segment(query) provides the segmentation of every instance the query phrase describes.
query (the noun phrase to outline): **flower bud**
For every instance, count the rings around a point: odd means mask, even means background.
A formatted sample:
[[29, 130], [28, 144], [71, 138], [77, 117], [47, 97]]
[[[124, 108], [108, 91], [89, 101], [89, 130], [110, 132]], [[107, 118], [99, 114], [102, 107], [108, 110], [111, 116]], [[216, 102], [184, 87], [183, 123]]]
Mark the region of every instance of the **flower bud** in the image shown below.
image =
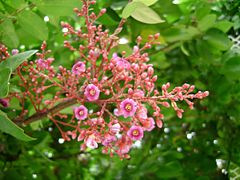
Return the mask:
[[154, 73], [154, 69], [151, 67], [149, 67], [148, 70], [148, 75], [151, 77]]
[[105, 14], [107, 10], [106, 9], [106, 8], [102, 9], [101, 9], [100, 13], [101, 15]]
[[19, 53], [19, 50], [17, 49], [13, 49], [12, 51], [12, 55], [15, 55]]
[[153, 75], [152, 82], [156, 82], [158, 77], [156, 74], [154, 77]]

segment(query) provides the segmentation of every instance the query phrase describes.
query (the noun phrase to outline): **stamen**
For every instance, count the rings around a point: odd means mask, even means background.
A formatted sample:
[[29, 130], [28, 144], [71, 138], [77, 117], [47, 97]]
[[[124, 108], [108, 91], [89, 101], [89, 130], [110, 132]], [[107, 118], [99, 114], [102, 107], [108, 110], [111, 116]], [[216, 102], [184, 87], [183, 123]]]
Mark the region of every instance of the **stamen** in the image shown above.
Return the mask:
[[84, 113], [82, 109], [80, 112], [79, 110], [79, 114], [81, 117]]
[[132, 134], [134, 135], [132, 136], [138, 136], [139, 135], [139, 131], [137, 130], [133, 130]]
[[92, 89], [89, 91], [90, 95], [94, 96], [96, 93], [97, 92], [93, 89]]
[[131, 111], [132, 109], [132, 108], [131, 104], [127, 104], [125, 107], [125, 108], [127, 111]]

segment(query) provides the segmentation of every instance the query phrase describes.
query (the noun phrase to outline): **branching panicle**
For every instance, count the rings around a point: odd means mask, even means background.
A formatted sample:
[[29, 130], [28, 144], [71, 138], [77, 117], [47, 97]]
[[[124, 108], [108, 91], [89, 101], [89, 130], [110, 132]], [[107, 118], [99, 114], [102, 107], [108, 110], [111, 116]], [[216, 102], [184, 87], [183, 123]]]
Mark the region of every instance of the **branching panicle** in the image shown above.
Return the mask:
[[[153, 64], [149, 64], [149, 55], [143, 51], [148, 49], [157, 42], [159, 34], [149, 36], [149, 41], [142, 46], [142, 37], [137, 37], [137, 43], [133, 48], [132, 55], [126, 56], [126, 52], [110, 54], [111, 50], [118, 45], [119, 40], [118, 35], [121, 32], [124, 21], [123, 19], [115, 32], [111, 34], [100, 25], [96, 25], [95, 21], [105, 13], [105, 9], [101, 10], [99, 14], [90, 11], [90, 6], [96, 2], [84, 0], [82, 9], [74, 9], [75, 13], [80, 17], [85, 18], [86, 26], [76, 30], [69, 24], [64, 22], [61, 23], [62, 27], [68, 30], [63, 36], [71, 36], [70, 40], [64, 42], [64, 46], [70, 50], [79, 54], [77, 59], [71, 70], [69, 70], [61, 66], [55, 69], [52, 65], [54, 59], [46, 56], [51, 52], [47, 50], [45, 41], [41, 48], [42, 52], [37, 54], [37, 60], [24, 64], [19, 67], [17, 72], [21, 80], [21, 85], [24, 89], [23, 93], [14, 93], [11, 95], [19, 98], [23, 107], [27, 99], [29, 99], [37, 113], [26, 119], [22, 119], [28, 112], [23, 108], [22, 113], [17, 120], [22, 123], [27, 124], [40, 119], [43, 117], [47, 117], [54, 123], [61, 133], [62, 137], [67, 141], [73, 140], [82, 141], [81, 150], [88, 148], [97, 148], [101, 143], [103, 147], [102, 153], [116, 154], [123, 158], [129, 158], [128, 154], [134, 141], [142, 139], [146, 131], [152, 131], [156, 125], [160, 128], [162, 128], [164, 116], [161, 112], [162, 107], [168, 108], [172, 107], [176, 112], [177, 115], [180, 119], [184, 110], [179, 107], [177, 101], [184, 101], [188, 104], [190, 109], [193, 109], [193, 99], [202, 99], [209, 95], [207, 91], [203, 92], [193, 93], [195, 87], [187, 84], [174, 88], [170, 91], [170, 83], [164, 84], [161, 90], [156, 89], [156, 82], [158, 77], [154, 73]], [[73, 113], [72, 117], [59, 111], [76, 103], [77, 104], [73, 109]], [[55, 93], [51, 99], [46, 99], [45, 95], [51, 87], [55, 87]], [[94, 104], [97, 108], [90, 110], [89, 104]], [[153, 111], [153, 113], [148, 113], [147, 104]], [[69, 127], [66, 131], [64, 127]]]

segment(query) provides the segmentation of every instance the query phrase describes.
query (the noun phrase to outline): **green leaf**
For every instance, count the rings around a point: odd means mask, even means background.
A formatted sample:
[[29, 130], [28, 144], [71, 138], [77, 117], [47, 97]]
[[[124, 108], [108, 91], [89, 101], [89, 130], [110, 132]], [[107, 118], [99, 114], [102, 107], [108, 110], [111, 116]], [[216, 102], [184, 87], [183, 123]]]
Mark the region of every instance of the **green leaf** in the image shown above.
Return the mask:
[[21, 43], [22, 44], [26, 46], [27, 47], [34, 45], [37, 45], [41, 42], [32, 35], [26, 32], [23, 28], [20, 27], [16, 29], [16, 32]]
[[221, 72], [232, 79], [240, 79], [240, 56], [236, 56], [231, 58], [225, 62]]
[[126, 19], [127, 18], [130, 16], [131, 16], [131, 15], [135, 10], [137, 7], [139, 3], [140, 2], [132, 2], [128, 4], [127, 5], [123, 10], [122, 15], [122, 17]]
[[9, 68], [13, 71], [28, 58], [35, 54], [38, 51], [36, 50], [31, 50], [29, 51], [25, 51], [27, 52], [20, 53], [16, 55], [12, 56], [6, 60], [1, 63], [0, 64], [0, 69], [8, 67]]
[[184, 26], [180, 26], [178, 27], [172, 27], [167, 29], [161, 33], [168, 42], [173, 42], [178, 41], [189, 40], [193, 38], [195, 36], [200, 34], [199, 30], [197, 28], [190, 26], [188, 28], [182, 27]]
[[208, 14], [210, 14], [211, 10], [211, 8], [210, 3], [202, 2], [201, 3], [198, 7], [197, 5], [196, 8], [195, 12], [197, 20], [200, 20], [201, 19]]
[[30, 125], [31, 127], [34, 131], [38, 130], [43, 127], [43, 125], [42, 121], [36, 121], [34, 123], [33, 121]]
[[0, 111], [0, 129], [1, 131], [11, 135], [20, 140], [27, 141], [31, 141], [36, 139], [29, 136], [24, 133], [24, 130], [19, 127], [14, 123], [10, 120], [4, 112]]
[[133, 0], [133, 2], [140, 2], [146, 4], [144, 5], [150, 6], [156, 3], [158, 0]]
[[17, 34], [16, 34], [14, 26], [11, 20], [7, 19], [1, 24], [0, 25], [0, 36], [2, 37], [1, 39], [4, 44], [11, 48], [17, 48], [19, 44], [19, 40]]
[[48, 38], [48, 29], [46, 24], [41, 17], [34, 13], [30, 11], [24, 11], [18, 15], [17, 19], [20, 25], [24, 31], [30, 34], [37, 39], [42, 41], [43, 40], [47, 40]]
[[215, 25], [216, 18], [217, 18], [215, 14], [211, 14], [204, 16], [198, 23], [198, 27], [201, 31], [205, 31], [212, 27], [213, 27], [214, 23]]
[[1, 73], [0, 80], [1, 83], [0, 88], [0, 97], [4, 97], [8, 95], [9, 87], [9, 83], [11, 72], [13, 71], [28, 58], [30, 57], [38, 51], [36, 50], [31, 50], [29, 51], [28, 51], [12, 56], [6, 60], [0, 63], [0, 75]]
[[217, 29], [209, 29], [211, 30], [207, 31], [206, 35], [204, 37], [204, 41], [205, 39], [208, 43], [210, 45], [219, 50], [223, 50], [223, 51], [227, 50], [231, 47], [232, 43], [229, 39], [227, 35], [221, 31]]
[[234, 30], [236, 30], [240, 28], [240, 16], [236, 15], [232, 18], [232, 20], [234, 24]]
[[80, 0], [45, 0], [37, 2], [37, 6], [40, 11], [47, 15], [60, 16], [68, 16], [72, 14], [73, 14], [73, 10], [74, 8], [78, 8], [82, 6], [82, 4]]
[[233, 23], [229, 21], [225, 20], [224, 21], [220, 21], [215, 23], [213, 27], [214, 27], [224, 32], [224, 33], [228, 32], [231, 27], [233, 27]]
[[185, 47], [183, 42], [180, 47], [182, 51], [186, 56], [190, 56], [190, 55], [187, 49]]
[[144, 23], [149, 24], [155, 24], [164, 22], [155, 11], [150, 8], [144, 4], [140, 2], [137, 2], [137, 7], [131, 14], [132, 17], [137, 20]]
[[9, 68], [3, 68], [5, 69], [0, 69], [0, 83], [1, 81], [0, 88], [0, 98], [6, 97], [8, 95], [9, 89], [9, 81], [11, 73], [11, 69]]
[[182, 11], [178, 5], [172, 3], [172, 1], [168, 0], [162, 0], [158, 2], [162, 2], [160, 3], [156, 3], [154, 6], [156, 11], [163, 16], [164, 16], [165, 20], [171, 25], [175, 22], [178, 21], [181, 16], [183, 16], [183, 12]]

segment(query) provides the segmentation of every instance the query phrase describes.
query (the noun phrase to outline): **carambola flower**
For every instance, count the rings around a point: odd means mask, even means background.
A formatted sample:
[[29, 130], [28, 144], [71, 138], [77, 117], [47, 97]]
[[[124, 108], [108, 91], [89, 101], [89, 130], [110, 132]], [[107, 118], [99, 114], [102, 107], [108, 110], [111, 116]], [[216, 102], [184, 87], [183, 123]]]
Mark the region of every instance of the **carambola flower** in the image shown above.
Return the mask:
[[110, 127], [110, 132], [114, 134], [119, 133], [121, 129], [121, 127], [119, 123], [117, 123], [113, 125]]
[[148, 131], [152, 131], [155, 127], [155, 123], [154, 119], [150, 117], [150, 118], [145, 119], [142, 123], [143, 127], [144, 130]]
[[88, 111], [86, 107], [82, 105], [78, 107], [75, 107], [74, 110], [74, 114], [76, 118], [76, 119], [81, 120], [82, 120], [86, 119], [88, 115]]
[[137, 103], [133, 100], [128, 98], [126, 99], [120, 103], [120, 109], [121, 113], [124, 117], [125, 118], [134, 116], [135, 113], [137, 109]]
[[106, 135], [105, 136], [102, 142], [102, 143], [104, 146], [108, 146], [113, 142], [117, 140], [118, 139], [114, 136], [108, 134]]
[[115, 54], [114, 52], [113, 57], [114, 62], [115, 60], [116, 66], [118, 69], [119, 70], [129, 70], [131, 66], [130, 64], [126, 59], [118, 57], [116, 53]]
[[129, 138], [135, 141], [138, 140], [142, 139], [144, 134], [143, 131], [142, 127], [138, 126], [134, 126], [136, 125], [132, 126], [128, 131], [127, 134]]
[[92, 149], [94, 149], [98, 148], [98, 144], [97, 143], [94, 135], [90, 135], [86, 140], [86, 146]]
[[73, 65], [72, 69], [72, 73], [78, 75], [79, 75], [84, 72], [85, 72], [86, 68], [85, 64], [84, 63], [79, 61], [78, 63], [77, 61], [77, 63]]
[[99, 88], [93, 84], [89, 84], [85, 89], [85, 90], [84, 94], [87, 99], [87, 100], [92, 101], [98, 100], [100, 92]]

